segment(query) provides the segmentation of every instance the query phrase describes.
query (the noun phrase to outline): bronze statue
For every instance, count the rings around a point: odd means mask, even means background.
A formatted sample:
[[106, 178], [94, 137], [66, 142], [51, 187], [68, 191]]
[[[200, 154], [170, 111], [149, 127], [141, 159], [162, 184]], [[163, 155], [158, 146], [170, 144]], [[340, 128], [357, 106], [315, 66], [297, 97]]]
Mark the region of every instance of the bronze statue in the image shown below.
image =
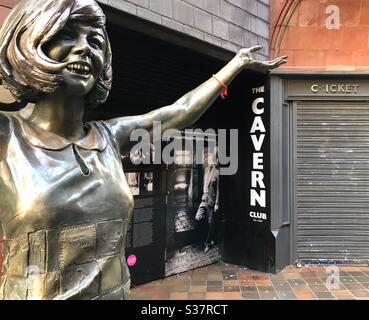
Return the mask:
[[98, 106], [106, 100], [112, 83], [111, 50], [105, 27], [105, 15], [94, 0], [25, 0], [18, 4], [9, 15], [0, 32], [0, 76], [2, 83], [18, 101], [35, 103], [33, 107], [19, 112], [0, 114], [0, 217], [2, 233], [4, 238], [4, 261], [0, 292], [0, 299], [129, 299], [130, 279], [124, 253], [124, 239], [134, 204], [121, 164], [121, 154], [127, 154], [130, 149], [130, 133], [137, 128], [152, 128], [153, 121], [161, 121], [163, 130], [170, 128], [183, 128], [195, 123], [219, 95], [223, 88], [220, 82], [227, 84], [244, 68], [266, 71], [277, 67], [286, 61], [286, 57], [267, 62], [255, 61], [251, 55], [259, 46], [242, 50], [215, 76], [171, 105], [140, 116], [126, 117], [83, 124], [82, 120], [85, 106]]

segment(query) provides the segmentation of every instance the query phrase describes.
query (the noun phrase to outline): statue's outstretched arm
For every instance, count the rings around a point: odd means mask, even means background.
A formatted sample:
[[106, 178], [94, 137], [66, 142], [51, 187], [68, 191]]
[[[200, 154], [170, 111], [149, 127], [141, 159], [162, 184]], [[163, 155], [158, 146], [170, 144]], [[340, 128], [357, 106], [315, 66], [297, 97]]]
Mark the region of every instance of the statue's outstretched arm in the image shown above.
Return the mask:
[[143, 115], [113, 119], [108, 121], [120, 145], [122, 153], [128, 152], [130, 148], [130, 133], [134, 130], [139, 128], [146, 129], [151, 132], [154, 121], [161, 122], [161, 128], [163, 132], [170, 128], [182, 129], [195, 123], [217, 98], [224, 88], [221, 83], [228, 85], [243, 69], [250, 69], [262, 72], [267, 72], [281, 65], [287, 61], [287, 57], [281, 57], [272, 61], [257, 61], [252, 58], [252, 53], [262, 49], [261, 45], [256, 47], [241, 49], [238, 53], [228, 64], [215, 75], [195, 89], [183, 96], [173, 104], [153, 111]]

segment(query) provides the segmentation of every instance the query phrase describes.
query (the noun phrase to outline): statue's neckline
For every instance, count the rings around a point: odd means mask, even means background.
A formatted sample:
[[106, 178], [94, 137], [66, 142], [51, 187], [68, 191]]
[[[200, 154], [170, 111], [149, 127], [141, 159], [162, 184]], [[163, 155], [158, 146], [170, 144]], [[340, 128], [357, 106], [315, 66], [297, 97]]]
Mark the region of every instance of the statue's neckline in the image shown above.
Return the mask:
[[51, 150], [63, 150], [69, 146], [74, 145], [87, 150], [96, 150], [102, 152], [106, 148], [107, 142], [105, 137], [100, 131], [95, 124], [91, 123], [86, 123], [86, 136], [78, 141], [71, 141], [56, 134], [35, 126], [26, 121], [23, 117], [16, 113], [15, 117], [18, 121], [21, 127], [23, 136], [28, 141], [33, 145], [40, 148]]

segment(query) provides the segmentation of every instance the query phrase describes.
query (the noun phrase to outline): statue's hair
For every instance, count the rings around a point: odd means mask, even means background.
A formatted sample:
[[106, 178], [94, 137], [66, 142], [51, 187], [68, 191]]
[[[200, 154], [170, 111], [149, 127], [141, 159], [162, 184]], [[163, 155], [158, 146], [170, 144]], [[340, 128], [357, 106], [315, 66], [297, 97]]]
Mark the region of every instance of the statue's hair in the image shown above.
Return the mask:
[[19, 102], [37, 102], [41, 95], [54, 92], [63, 82], [61, 73], [67, 64], [54, 61], [45, 55], [42, 49], [44, 45], [52, 39], [65, 25], [70, 20], [87, 22], [95, 27], [103, 29], [106, 41], [105, 64], [102, 75], [98, 78], [94, 87], [86, 97], [86, 105], [93, 107], [106, 101], [112, 84], [112, 55], [109, 40], [105, 28], [106, 19], [104, 13], [94, 0], [24, 0], [15, 7], [5, 21], [0, 31], [0, 80]]

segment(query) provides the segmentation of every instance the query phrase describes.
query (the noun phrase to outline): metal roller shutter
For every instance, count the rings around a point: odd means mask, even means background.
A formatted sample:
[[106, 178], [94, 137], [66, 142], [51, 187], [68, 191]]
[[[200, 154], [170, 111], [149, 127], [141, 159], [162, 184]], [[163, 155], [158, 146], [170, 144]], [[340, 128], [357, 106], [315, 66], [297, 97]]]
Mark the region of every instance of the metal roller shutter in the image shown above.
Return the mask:
[[346, 261], [352, 263], [359, 263], [369, 259], [369, 104], [364, 102], [297, 102], [296, 151], [296, 161], [295, 172], [297, 227], [297, 253], [298, 259], [308, 261], [323, 260]]

